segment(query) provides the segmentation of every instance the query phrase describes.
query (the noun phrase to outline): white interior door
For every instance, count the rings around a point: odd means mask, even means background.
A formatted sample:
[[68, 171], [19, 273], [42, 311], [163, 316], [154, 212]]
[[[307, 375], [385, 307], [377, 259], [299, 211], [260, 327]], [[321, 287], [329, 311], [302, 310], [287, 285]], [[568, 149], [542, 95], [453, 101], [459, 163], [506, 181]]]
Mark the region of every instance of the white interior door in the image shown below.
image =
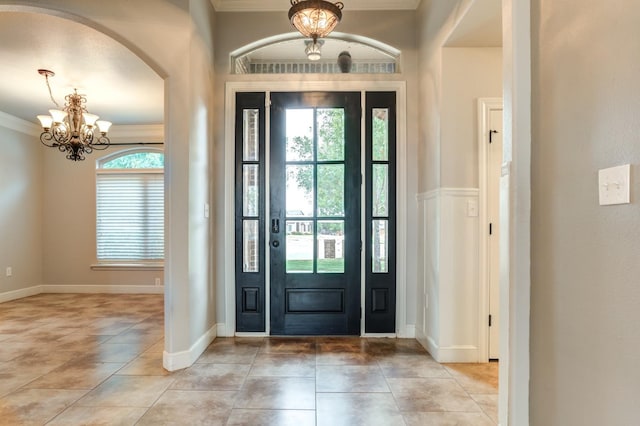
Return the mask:
[[502, 132], [503, 128], [503, 109], [491, 109], [489, 116], [490, 142], [487, 155], [487, 211], [490, 228], [488, 256], [489, 306], [490, 323], [489, 330], [489, 359], [499, 359], [499, 293], [499, 237], [500, 233], [499, 224], [499, 201], [501, 169], [503, 154]]

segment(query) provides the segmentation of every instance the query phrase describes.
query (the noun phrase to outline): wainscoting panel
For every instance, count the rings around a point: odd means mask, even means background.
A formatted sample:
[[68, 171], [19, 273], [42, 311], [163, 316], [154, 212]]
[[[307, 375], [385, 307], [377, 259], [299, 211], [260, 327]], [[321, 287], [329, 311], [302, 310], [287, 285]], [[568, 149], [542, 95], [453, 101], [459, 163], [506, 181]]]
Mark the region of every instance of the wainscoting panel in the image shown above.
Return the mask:
[[419, 210], [422, 266], [419, 288], [417, 338], [438, 362], [478, 362], [478, 310], [479, 298], [478, 261], [479, 257], [478, 234], [478, 190], [474, 188], [442, 188], [421, 194], [417, 197]]

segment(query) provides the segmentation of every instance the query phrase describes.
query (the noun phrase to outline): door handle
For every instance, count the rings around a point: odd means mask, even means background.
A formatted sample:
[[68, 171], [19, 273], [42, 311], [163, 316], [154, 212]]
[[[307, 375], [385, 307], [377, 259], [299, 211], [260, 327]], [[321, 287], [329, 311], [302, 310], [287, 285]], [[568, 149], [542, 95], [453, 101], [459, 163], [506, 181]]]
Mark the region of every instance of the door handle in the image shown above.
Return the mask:
[[279, 219], [272, 219], [271, 226], [271, 232], [275, 234], [279, 233], [280, 231], [279, 225], [280, 223]]
[[271, 244], [273, 245], [271, 246], [275, 248], [279, 247], [279, 241], [277, 240], [273, 240]]

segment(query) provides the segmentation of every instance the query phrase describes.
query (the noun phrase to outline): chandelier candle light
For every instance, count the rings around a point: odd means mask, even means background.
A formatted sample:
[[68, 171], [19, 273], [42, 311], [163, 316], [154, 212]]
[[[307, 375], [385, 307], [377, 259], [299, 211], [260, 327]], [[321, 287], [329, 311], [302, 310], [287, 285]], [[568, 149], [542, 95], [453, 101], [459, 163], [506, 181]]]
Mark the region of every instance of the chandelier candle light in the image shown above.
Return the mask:
[[337, 25], [341, 21], [342, 15], [342, 10], [344, 6], [342, 2], [331, 3], [325, 0], [290, 0], [291, 6], [288, 13], [288, 16], [293, 26], [304, 36], [312, 39], [305, 50], [310, 60], [316, 60], [320, 59], [320, 48], [322, 43], [318, 42], [318, 38], [326, 37]]
[[[45, 146], [58, 148], [62, 152], [66, 152], [66, 158], [73, 161], [85, 160], [85, 154], [90, 154], [94, 150], [105, 150], [110, 143], [107, 133], [112, 123], [107, 121], [98, 120], [98, 116], [87, 112], [86, 105], [86, 96], [78, 94], [76, 88], [73, 93], [65, 96], [65, 104], [63, 109], [53, 109], [49, 110], [50, 115], [38, 115], [37, 117], [43, 127], [43, 131], [40, 136], [40, 140]], [[55, 105], [59, 107], [52, 95], [49, 83], [49, 77], [56, 75], [51, 71], [39, 68], [38, 73], [45, 77], [51, 99]]]

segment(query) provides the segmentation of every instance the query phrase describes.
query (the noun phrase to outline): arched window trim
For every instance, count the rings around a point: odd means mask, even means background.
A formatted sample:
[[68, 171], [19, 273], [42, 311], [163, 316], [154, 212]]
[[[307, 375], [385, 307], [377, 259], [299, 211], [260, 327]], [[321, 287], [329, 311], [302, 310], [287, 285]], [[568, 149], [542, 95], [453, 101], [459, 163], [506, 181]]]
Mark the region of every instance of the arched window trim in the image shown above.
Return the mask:
[[[305, 39], [297, 32], [290, 32], [267, 37], [250, 43], [235, 50], [230, 53], [230, 73], [235, 74], [236, 65], [237, 61], [244, 56], [252, 53], [255, 51], [271, 45], [293, 40], [300, 40]], [[344, 33], [335, 31], [325, 38], [349, 42], [358, 43], [374, 49], [388, 56], [396, 62], [396, 72], [399, 72], [401, 51], [393, 46], [371, 38], [354, 34]]]
[[165, 168], [133, 169], [105, 169], [104, 166], [105, 164], [122, 157], [138, 153], [158, 153], [164, 155], [164, 150], [160, 148], [135, 147], [133, 148], [129, 148], [110, 153], [96, 160], [96, 170], [103, 172], [109, 172], [116, 171], [120, 172], [124, 170], [134, 170], [138, 172], [141, 172], [145, 170], [153, 171], [154, 170], [158, 170], [162, 171]]
[[[119, 158], [138, 153], [152, 153], [164, 155], [164, 149], [143, 147], [134, 147], [111, 153], [96, 160], [96, 263], [90, 267], [95, 270], [133, 270], [137, 269], [162, 270], [164, 264], [163, 219], [164, 205], [164, 168], [102, 168], [108, 163]], [[119, 195], [143, 190], [142, 198], [123, 198]], [[131, 252], [128, 248], [132, 235], [138, 239]], [[122, 226], [133, 226], [135, 227], [127, 231], [123, 231]], [[127, 234], [124, 243], [118, 236]], [[100, 208], [108, 203], [106, 210]], [[129, 210], [133, 204], [133, 210]], [[133, 224], [138, 224], [137, 228]]]

